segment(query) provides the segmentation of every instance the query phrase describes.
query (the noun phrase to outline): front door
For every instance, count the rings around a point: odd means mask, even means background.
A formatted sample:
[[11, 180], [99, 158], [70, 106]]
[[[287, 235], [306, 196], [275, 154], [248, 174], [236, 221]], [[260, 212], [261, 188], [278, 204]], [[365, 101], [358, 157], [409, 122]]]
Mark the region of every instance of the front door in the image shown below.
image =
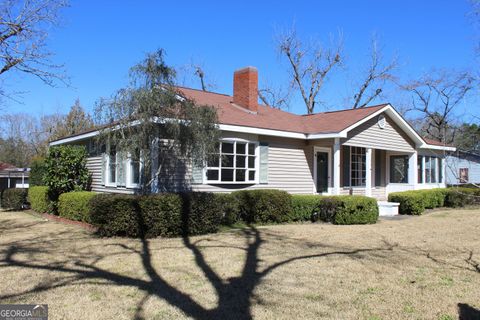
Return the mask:
[[316, 169], [317, 174], [316, 179], [317, 192], [320, 193], [328, 192], [328, 152], [317, 152], [316, 155], [316, 165], [317, 171]]

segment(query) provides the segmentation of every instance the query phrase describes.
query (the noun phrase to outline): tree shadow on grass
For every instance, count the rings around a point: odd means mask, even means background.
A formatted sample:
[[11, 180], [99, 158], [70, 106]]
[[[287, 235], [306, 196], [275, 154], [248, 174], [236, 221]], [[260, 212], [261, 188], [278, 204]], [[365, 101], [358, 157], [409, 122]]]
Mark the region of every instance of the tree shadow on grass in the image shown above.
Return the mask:
[[480, 310], [472, 307], [470, 305], [462, 303], [458, 303], [459, 320], [476, 320], [480, 319]]

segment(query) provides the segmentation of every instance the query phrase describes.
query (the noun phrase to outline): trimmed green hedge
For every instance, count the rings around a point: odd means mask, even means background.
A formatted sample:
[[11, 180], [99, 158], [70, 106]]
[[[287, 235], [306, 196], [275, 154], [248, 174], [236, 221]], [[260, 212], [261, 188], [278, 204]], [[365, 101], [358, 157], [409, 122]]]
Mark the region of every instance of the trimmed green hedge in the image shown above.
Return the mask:
[[50, 207], [50, 202], [48, 198], [48, 187], [44, 186], [33, 186], [28, 189], [28, 202], [30, 203], [30, 207], [34, 210], [40, 213], [45, 213], [49, 211]]
[[288, 221], [289, 214], [291, 213], [292, 209], [291, 195], [284, 191], [272, 189], [266, 189], [262, 190], [247, 190], [237, 191], [232, 194], [238, 198], [240, 203], [240, 215], [243, 220], [248, 223], [279, 223]]
[[4, 190], [1, 194], [1, 207], [5, 209], [21, 210], [24, 209], [25, 205], [27, 202], [27, 190], [25, 189], [19, 189], [11, 188]]
[[473, 188], [457, 187], [454, 187], [446, 189], [445, 205], [449, 207], [462, 207], [468, 205], [476, 204], [476, 205], [480, 204], [480, 188], [472, 187]]
[[139, 205], [142, 215], [145, 229], [144, 233], [146, 237], [158, 237], [156, 236], [168, 237], [177, 236], [182, 234], [182, 198], [176, 194], [158, 194], [141, 197], [139, 200]]
[[421, 215], [425, 210], [425, 194], [417, 191], [406, 191], [404, 192], [400, 192], [390, 193], [388, 197], [388, 202], [395, 202], [400, 203], [399, 208], [399, 214], [416, 215]]
[[292, 195], [292, 209], [288, 217], [288, 221], [308, 221], [312, 219], [312, 215], [317, 212], [321, 201], [322, 197], [318, 195]]
[[98, 233], [102, 236], [115, 236], [138, 237], [143, 235], [142, 232], [144, 225], [139, 213], [138, 204], [138, 198], [131, 195], [109, 194], [97, 194], [89, 201], [90, 213], [90, 220], [92, 224], [98, 227]]
[[78, 191], [76, 192], [70, 192], [61, 194], [58, 201], [58, 210], [59, 216], [72, 220], [85, 222], [90, 223], [90, 210], [89, 203], [92, 198], [96, 195], [96, 193], [87, 191]]
[[364, 196], [327, 196], [322, 198], [321, 196], [317, 211], [312, 217], [312, 221], [322, 220], [323, 221], [330, 222], [341, 225], [360, 224], [372, 224], [377, 222], [379, 213], [376, 199]]
[[228, 226], [232, 226], [233, 225], [241, 220], [240, 213], [240, 201], [238, 197], [231, 193], [220, 194], [215, 194], [216, 199], [219, 203], [221, 207], [222, 211], [222, 219], [221, 224]]
[[191, 192], [182, 194], [182, 227], [183, 235], [196, 235], [210, 233], [214, 233], [218, 231], [222, 218], [222, 206], [216, 199], [215, 194], [204, 192]]

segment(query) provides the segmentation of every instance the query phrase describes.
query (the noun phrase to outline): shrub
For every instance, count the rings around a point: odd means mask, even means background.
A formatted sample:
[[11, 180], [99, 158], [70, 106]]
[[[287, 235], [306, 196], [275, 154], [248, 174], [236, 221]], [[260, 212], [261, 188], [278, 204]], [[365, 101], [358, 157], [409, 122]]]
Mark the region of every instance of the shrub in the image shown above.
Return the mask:
[[313, 215], [318, 212], [320, 201], [322, 197], [317, 195], [292, 195], [292, 209], [288, 217], [288, 221], [302, 221], [315, 220], [318, 215]]
[[236, 224], [240, 219], [240, 203], [239, 198], [232, 194], [215, 194], [216, 200], [220, 203], [222, 210], [222, 217], [221, 224], [229, 226]]
[[449, 207], [462, 207], [466, 205], [476, 204], [480, 204], [480, 189], [476, 188], [466, 188], [460, 187], [462, 188], [453, 187], [455, 188], [449, 188], [446, 190], [445, 205]]
[[213, 233], [217, 232], [222, 219], [222, 206], [216, 199], [215, 195], [213, 193], [199, 192], [182, 193], [182, 233], [185, 235], [196, 235], [208, 233]]
[[40, 213], [45, 213], [49, 211], [49, 210], [48, 187], [44, 186], [33, 186], [28, 189], [28, 202], [29, 202], [32, 209]]
[[144, 224], [140, 216], [138, 205], [138, 197], [130, 195], [108, 194], [96, 194], [89, 202], [91, 223], [98, 227], [98, 233], [102, 236], [117, 236], [138, 237], [143, 235]]
[[336, 224], [348, 225], [351, 224], [370, 224], [375, 223], [378, 219], [379, 213], [376, 199], [364, 196], [341, 196], [341, 200], [342, 204], [335, 214], [333, 218], [333, 223]]
[[18, 210], [22, 210], [27, 202], [27, 190], [25, 189], [18, 189], [10, 188], [12, 189], [7, 189], [2, 192], [1, 196], [1, 200], [0, 200], [2, 208], [9, 209]]
[[321, 197], [319, 202], [318, 207], [311, 217], [311, 222], [315, 222], [319, 220], [326, 222], [334, 222], [335, 216], [340, 209], [343, 205], [342, 196], [333, 196], [329, 197]]
[[446, 193], [446, 189], [441, 189], [437, 188], [439, 189], [430, 189], [413, 191], [413, 192], [417, 192], [423, 195], [425, 208], [430, 209], [441, 207], [443, 207], [445, 202]]
[[30, 187], [37, 186], [44, 186], [44, 184], [43, 180], [46, 170], [45, 162], [44, 158], [38, 157], [33, 159], [30, 165], [29, 182]]
[[139, 205], [145, 227], [144, 234], [147, 237], [158, 237], [156, 236], [168, 237], [177, 236], [182, 234], [182, 200], [180, 196], [176, 194], [155, 194], [157, 195], [144, 196], [139, 199]]
[[288, 221], [289, 214], [291, 213], [292, 209], [291, 195], [285, 191], [270, 189], [263, 190], [244, 190], [232, 193], [240, 200], [240, 215], [243, 220], [248, 223], [268, 223], [272, 222], [276, 223]]
[[50, 147], [48, 154], [45, 160], [45, 169], [44, 180], [45, 184], [49, 189], [49, 199], [55, 203], [60, 195], [60, 194], [72, 191], [76, 191], [87, 190], [89, 186], [90, 176], [86, 167], [87, 150], [84, 146], [63, 145]]
[[396, 202], [400, 203], [399, 208], [399, 214], [416, 215], [421, 215], [425, 210], [425, 204], [424, 193], [416, 191], [406, 191], [404, 192], [400, 192], [390, 193], [388, 197], [388, 201], [392, 202]]
[[58, 205], [58, 211], [59, 215], [63, 217], [68, 219], [90, 223], [90, 212], [89, 201], [96, 195], [94, 192], [84, 191], [79, 191], [77, 192], [70, 192], [61, 194], [59, 198]]

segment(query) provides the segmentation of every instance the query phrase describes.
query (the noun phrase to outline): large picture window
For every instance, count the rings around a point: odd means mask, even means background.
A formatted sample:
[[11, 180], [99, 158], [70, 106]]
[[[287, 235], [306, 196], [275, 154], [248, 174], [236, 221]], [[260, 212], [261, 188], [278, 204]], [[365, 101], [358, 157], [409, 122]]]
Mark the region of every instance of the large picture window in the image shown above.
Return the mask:
[[408, 156], [404, 155], [400, 155], [396, 156], [390, 156], [390, 183], [408, 183], [408, 160], [409, 162]]
[[227, 183], [254, 183], [257, 179], [258, 170], [257, 161], [257, 143], [231, 140], [222, 140], [218, 147], [218, 153], [212, 155], [207, 161], [206, 178], [208, 182]]
[[366, 152], [365, 148], [357, 147], [351, 147], [351, 186], [366, 186]]

